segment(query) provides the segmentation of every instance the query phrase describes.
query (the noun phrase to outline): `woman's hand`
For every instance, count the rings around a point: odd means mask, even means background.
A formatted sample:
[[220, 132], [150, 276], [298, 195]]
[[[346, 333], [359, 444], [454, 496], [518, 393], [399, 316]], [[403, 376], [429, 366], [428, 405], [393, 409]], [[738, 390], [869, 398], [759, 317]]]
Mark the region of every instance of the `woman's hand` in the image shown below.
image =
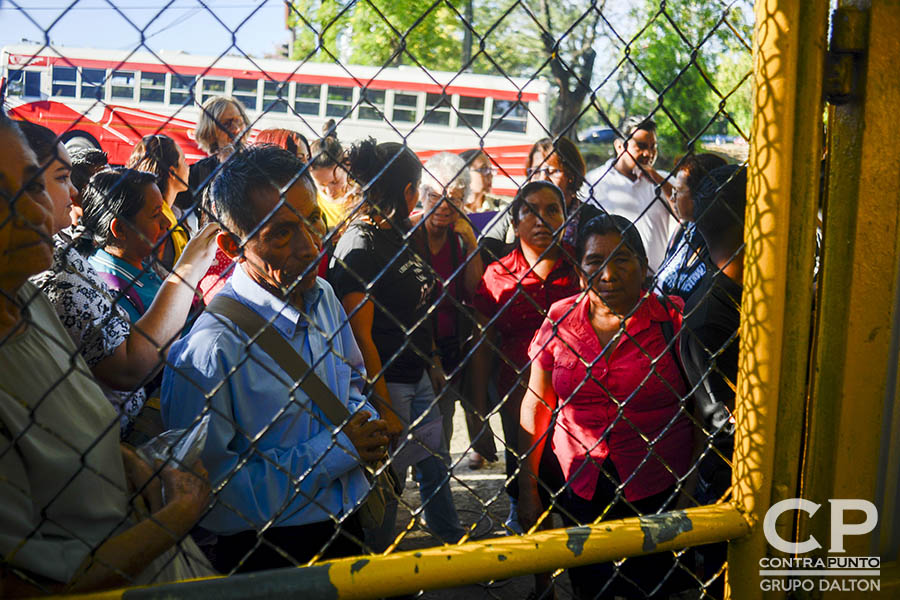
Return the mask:
[[217, 246], [215, 239], [221, 229], [217, 223], [209, 223], [189, 240], [173, 270], [176, 275], [192, 287], [196, 287], [209, 270], [216, 253]]
[[518, 513], [518, 520], [523, 529], [527, 532], [533, 528], [545, 510], [541, 503], [536, 484], [533, 480], [526, 484], [520, 475], [519, 484]]
[[190, 471], [183, 471], [173, 466], [167, 466], [160, 474], [164, 488], [166, 500], [166, 506], [177, 504], [181, 506], [183, 510], [189, 511], [189, 518], [195, 521], [199, 519], [209, 504], [210, 500], [211, 490], [208, 479], [208, 473], [201, 461], [197, 460], [190, 468]]
[[471, 223], [465, 215], [460, 215], [454, 225], [454, 229], [463, 239], [466, 251], [470, 253], [477, 248], [477, 239]]

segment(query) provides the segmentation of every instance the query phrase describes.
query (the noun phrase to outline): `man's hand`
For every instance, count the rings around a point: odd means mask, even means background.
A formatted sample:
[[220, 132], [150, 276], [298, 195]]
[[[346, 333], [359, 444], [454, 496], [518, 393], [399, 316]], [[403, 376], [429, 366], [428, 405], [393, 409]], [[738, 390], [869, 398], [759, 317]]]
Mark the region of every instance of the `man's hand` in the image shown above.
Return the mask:
[[344, 433], [350, 438], [360, 457], [365, 462], [377, 462], [385, 457], [389, 440], [387, 432], [387, 423], [383, 420], [368, 421], [371, 415], [368, 411], [362, 411], [353, 415], [343, 428]]

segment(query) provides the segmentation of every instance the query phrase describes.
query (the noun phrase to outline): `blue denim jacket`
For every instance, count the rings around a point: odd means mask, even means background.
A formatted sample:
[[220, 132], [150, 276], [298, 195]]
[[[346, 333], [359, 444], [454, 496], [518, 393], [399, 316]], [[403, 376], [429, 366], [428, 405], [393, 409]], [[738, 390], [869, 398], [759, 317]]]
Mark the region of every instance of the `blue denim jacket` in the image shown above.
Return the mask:
[[[260, 527], [271, 522], [276, 526], [297, 526], [350, 514], [366, 496], [369, 485], [349, 436], [330, 424], [322, 412], [269, 356], [253, 344], [248, 351], [249, 338], [228, 322], [205, 312], [198, 319], [187, 336], [172, 346], [163, 378], [162, 415], [167, 428], [189, 428], [207, 408], [212, 414], [206, 446], [201, 456], [216, 494], [216, 503], [200, 525], [222, 536]], [[364, 409], [377, 418], [377, 413], [364, 397], [365, 370], [363, 360], [342, 307], [329, 284], [320, 278], [307, 295], [303, 313], [260, 287], [239, 267], [220, 293], [244, 303], [273, 324], [352, 413]]]

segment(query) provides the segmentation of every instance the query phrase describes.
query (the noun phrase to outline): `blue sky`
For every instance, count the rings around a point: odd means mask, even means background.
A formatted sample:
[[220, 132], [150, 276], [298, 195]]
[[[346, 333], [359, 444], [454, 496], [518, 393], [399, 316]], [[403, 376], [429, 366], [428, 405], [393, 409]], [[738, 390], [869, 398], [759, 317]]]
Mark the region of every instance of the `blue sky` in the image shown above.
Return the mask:
[[132, 0], [26, 0], [0, 0], [0, 47], [25, 40], [44, 43], [44, 30], [48, 30], [52, 45], [126, 50], [140, 46], [140, 29], [145, 31], [147, 45], [154, 50], [182, 50], [193, 54], [218, 55], [228, 50], [232, 43], [232, 30], [236, 32], [236, 43], [245, 53], [260, 57], [275, 51], [279, 45], [288, 42], [289, 35], [284, 26], [284, 3], [280, 0], [253, 1], [249, 0], [171, 0], [167, 2]]

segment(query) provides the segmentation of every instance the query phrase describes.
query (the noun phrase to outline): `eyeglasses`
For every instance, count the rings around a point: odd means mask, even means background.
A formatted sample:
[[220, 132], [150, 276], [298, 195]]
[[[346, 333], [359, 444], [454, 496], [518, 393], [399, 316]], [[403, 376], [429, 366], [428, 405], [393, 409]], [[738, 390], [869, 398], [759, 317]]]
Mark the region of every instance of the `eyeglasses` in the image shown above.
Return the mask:
[[542, 174], [549, 178], [549, 177], [553, 177], [563, 172], [562, 170], [551, 167], [541, 167], [539, 168], [530, 168], [526, 169], [526, 172], [529, 177], [541, 175]]
[[244, 130], [245, 126], [245, 122], [242, 117], [238, 116], [230, 119], [225, 120], [218, 123], [220, 128], [228, 132], [237, 131], [239, 132]]
[[478, 168], [470, 168], [471, 170], [484, 176], [493, 175], [494, 173], [494, 169], [488, 166]]
[[455, 194], [445, 195], [431, 191], [427, 193], [427, 200], [430, 205], [436, 205], [443, 199], [445, 199], [455, 206], [462, 206], [464, 202], [464, 199], [461, 194]]

